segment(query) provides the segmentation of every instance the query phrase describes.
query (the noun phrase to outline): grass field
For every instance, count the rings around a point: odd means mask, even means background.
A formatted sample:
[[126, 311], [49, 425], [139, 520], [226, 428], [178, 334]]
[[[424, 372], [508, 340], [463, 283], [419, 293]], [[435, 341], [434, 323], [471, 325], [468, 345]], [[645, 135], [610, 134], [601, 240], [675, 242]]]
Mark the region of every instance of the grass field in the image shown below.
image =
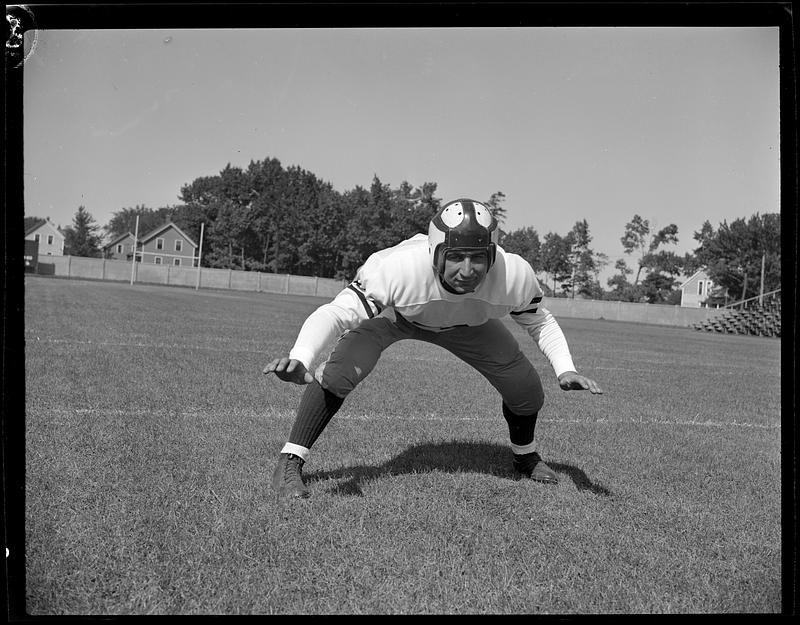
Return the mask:
[[680, 328], [560, 318], [579, 369], [605, 387], [605, 395], [560, 391], [552, 371], [528, 336], [508, 322], [543, 377], [547, 399], [537, 427], [538, 450], [561, 478], [557, 487], [514, 479], [499, 397], [478, 374], [433, 345], [404, 342], [392, 346], [322, 434], [305, 469], [312, 495], [309, 500], [278, 506], [268, 485], [274, 462], [289, 432], [302, 388], [260, 373], [268, 359], [287, 353], [305, 316], [324, 300], [301, 297], [28, 277], [25, 284], [25, 530], [27, 611], [35, 615], [218, 614], [449, 614], [776, 613], [782, 610], [780, 341], [774, 339], [706, 334]]

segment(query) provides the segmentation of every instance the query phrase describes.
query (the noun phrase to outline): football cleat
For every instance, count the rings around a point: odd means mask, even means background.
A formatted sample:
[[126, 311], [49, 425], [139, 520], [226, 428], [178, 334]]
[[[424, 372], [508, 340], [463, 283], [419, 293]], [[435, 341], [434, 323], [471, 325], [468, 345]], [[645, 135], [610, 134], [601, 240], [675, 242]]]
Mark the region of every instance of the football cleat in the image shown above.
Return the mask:
[[273, 474], [272, 481], [272, 486], [276, 493], [279, 500], [289, 497], [294, 498], [307, 498], [310, 494], [303, 481], [302, 472], [302, 468], [304, 464], [304, 460], [297, 455], [281, 453]]
[[558, 480], [554, 471], [546, 465], [537, 452], [520, 455], [514, 454], [513, 465], [515, 471], [524, 476], [536, 481], [551, 484], [557, 484]]

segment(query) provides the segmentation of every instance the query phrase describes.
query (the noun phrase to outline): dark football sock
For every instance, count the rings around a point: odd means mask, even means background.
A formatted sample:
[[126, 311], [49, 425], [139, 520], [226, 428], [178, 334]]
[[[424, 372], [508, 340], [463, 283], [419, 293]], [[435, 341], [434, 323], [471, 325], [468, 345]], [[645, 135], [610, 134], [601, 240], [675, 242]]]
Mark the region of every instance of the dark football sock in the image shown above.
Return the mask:
[[535, 429], [538, 413], [530, 415], [518, 415], [511, 411], [504, 401], [502, 405], [503, 414], [507, 422], [509, 430], [510, 440], [512, 444], [522, 446], [527, 445], [533, 442]]
[[315, 380], [307, 385], [299, 405], [296, 418], [289, 437], [289, 442], [310, 449], [331, 419], [340, 408], [344, 400], [326, 390]]

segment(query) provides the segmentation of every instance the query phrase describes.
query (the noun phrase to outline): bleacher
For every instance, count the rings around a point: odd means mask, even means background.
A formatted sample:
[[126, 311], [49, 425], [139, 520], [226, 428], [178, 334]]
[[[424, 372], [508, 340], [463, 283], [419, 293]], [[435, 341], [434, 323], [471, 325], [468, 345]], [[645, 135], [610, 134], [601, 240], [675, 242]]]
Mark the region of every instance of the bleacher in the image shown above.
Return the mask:
[[756, 297], [729, 305], [724, 313], [693, 325], [695, 330], [730, 334], [751, 335], [769, 337], [781, 337], [781, 303], [780, 290], [776, 290], [761, 297]]

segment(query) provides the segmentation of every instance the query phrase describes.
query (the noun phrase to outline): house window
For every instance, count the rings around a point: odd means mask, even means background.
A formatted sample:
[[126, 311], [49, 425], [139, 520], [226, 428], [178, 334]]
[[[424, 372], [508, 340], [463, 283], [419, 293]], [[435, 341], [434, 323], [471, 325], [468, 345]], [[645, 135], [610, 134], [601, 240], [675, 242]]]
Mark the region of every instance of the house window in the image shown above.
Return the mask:
[[182, 251], [182, 240], [175, 240], [175, 251]]
[[179, 258], [174, 258], [173, 262], [174, 266], [180, 266], [181, 264], [181, 259]]
[[122, 253], [123, 251], [123, 246], [122, 244], [118, 244], [116, 247], [116, 253]]
[[698, 295], [703, 295], [703, 289], [704, 281], [700, 280], [699, 282], [698, 280]]
[[38, 243], [39, 241], [40, 243], [40, 234], [35, 234], [34, 237], [34, 241]]
[[164, 248], [164, 239], [162, 238], [157, 238], [156, 241], [156, 249], [159, 250], [163, 250]]
[[53, 243], [54, 236], [52, 235], [48, 235], [47, 242], [48, 245], [52, 245]]
[[162, 257], [158, 256], [157, 255], [154, 259], [154, 263], [157, 265], [161, 265], [162, 263]]

